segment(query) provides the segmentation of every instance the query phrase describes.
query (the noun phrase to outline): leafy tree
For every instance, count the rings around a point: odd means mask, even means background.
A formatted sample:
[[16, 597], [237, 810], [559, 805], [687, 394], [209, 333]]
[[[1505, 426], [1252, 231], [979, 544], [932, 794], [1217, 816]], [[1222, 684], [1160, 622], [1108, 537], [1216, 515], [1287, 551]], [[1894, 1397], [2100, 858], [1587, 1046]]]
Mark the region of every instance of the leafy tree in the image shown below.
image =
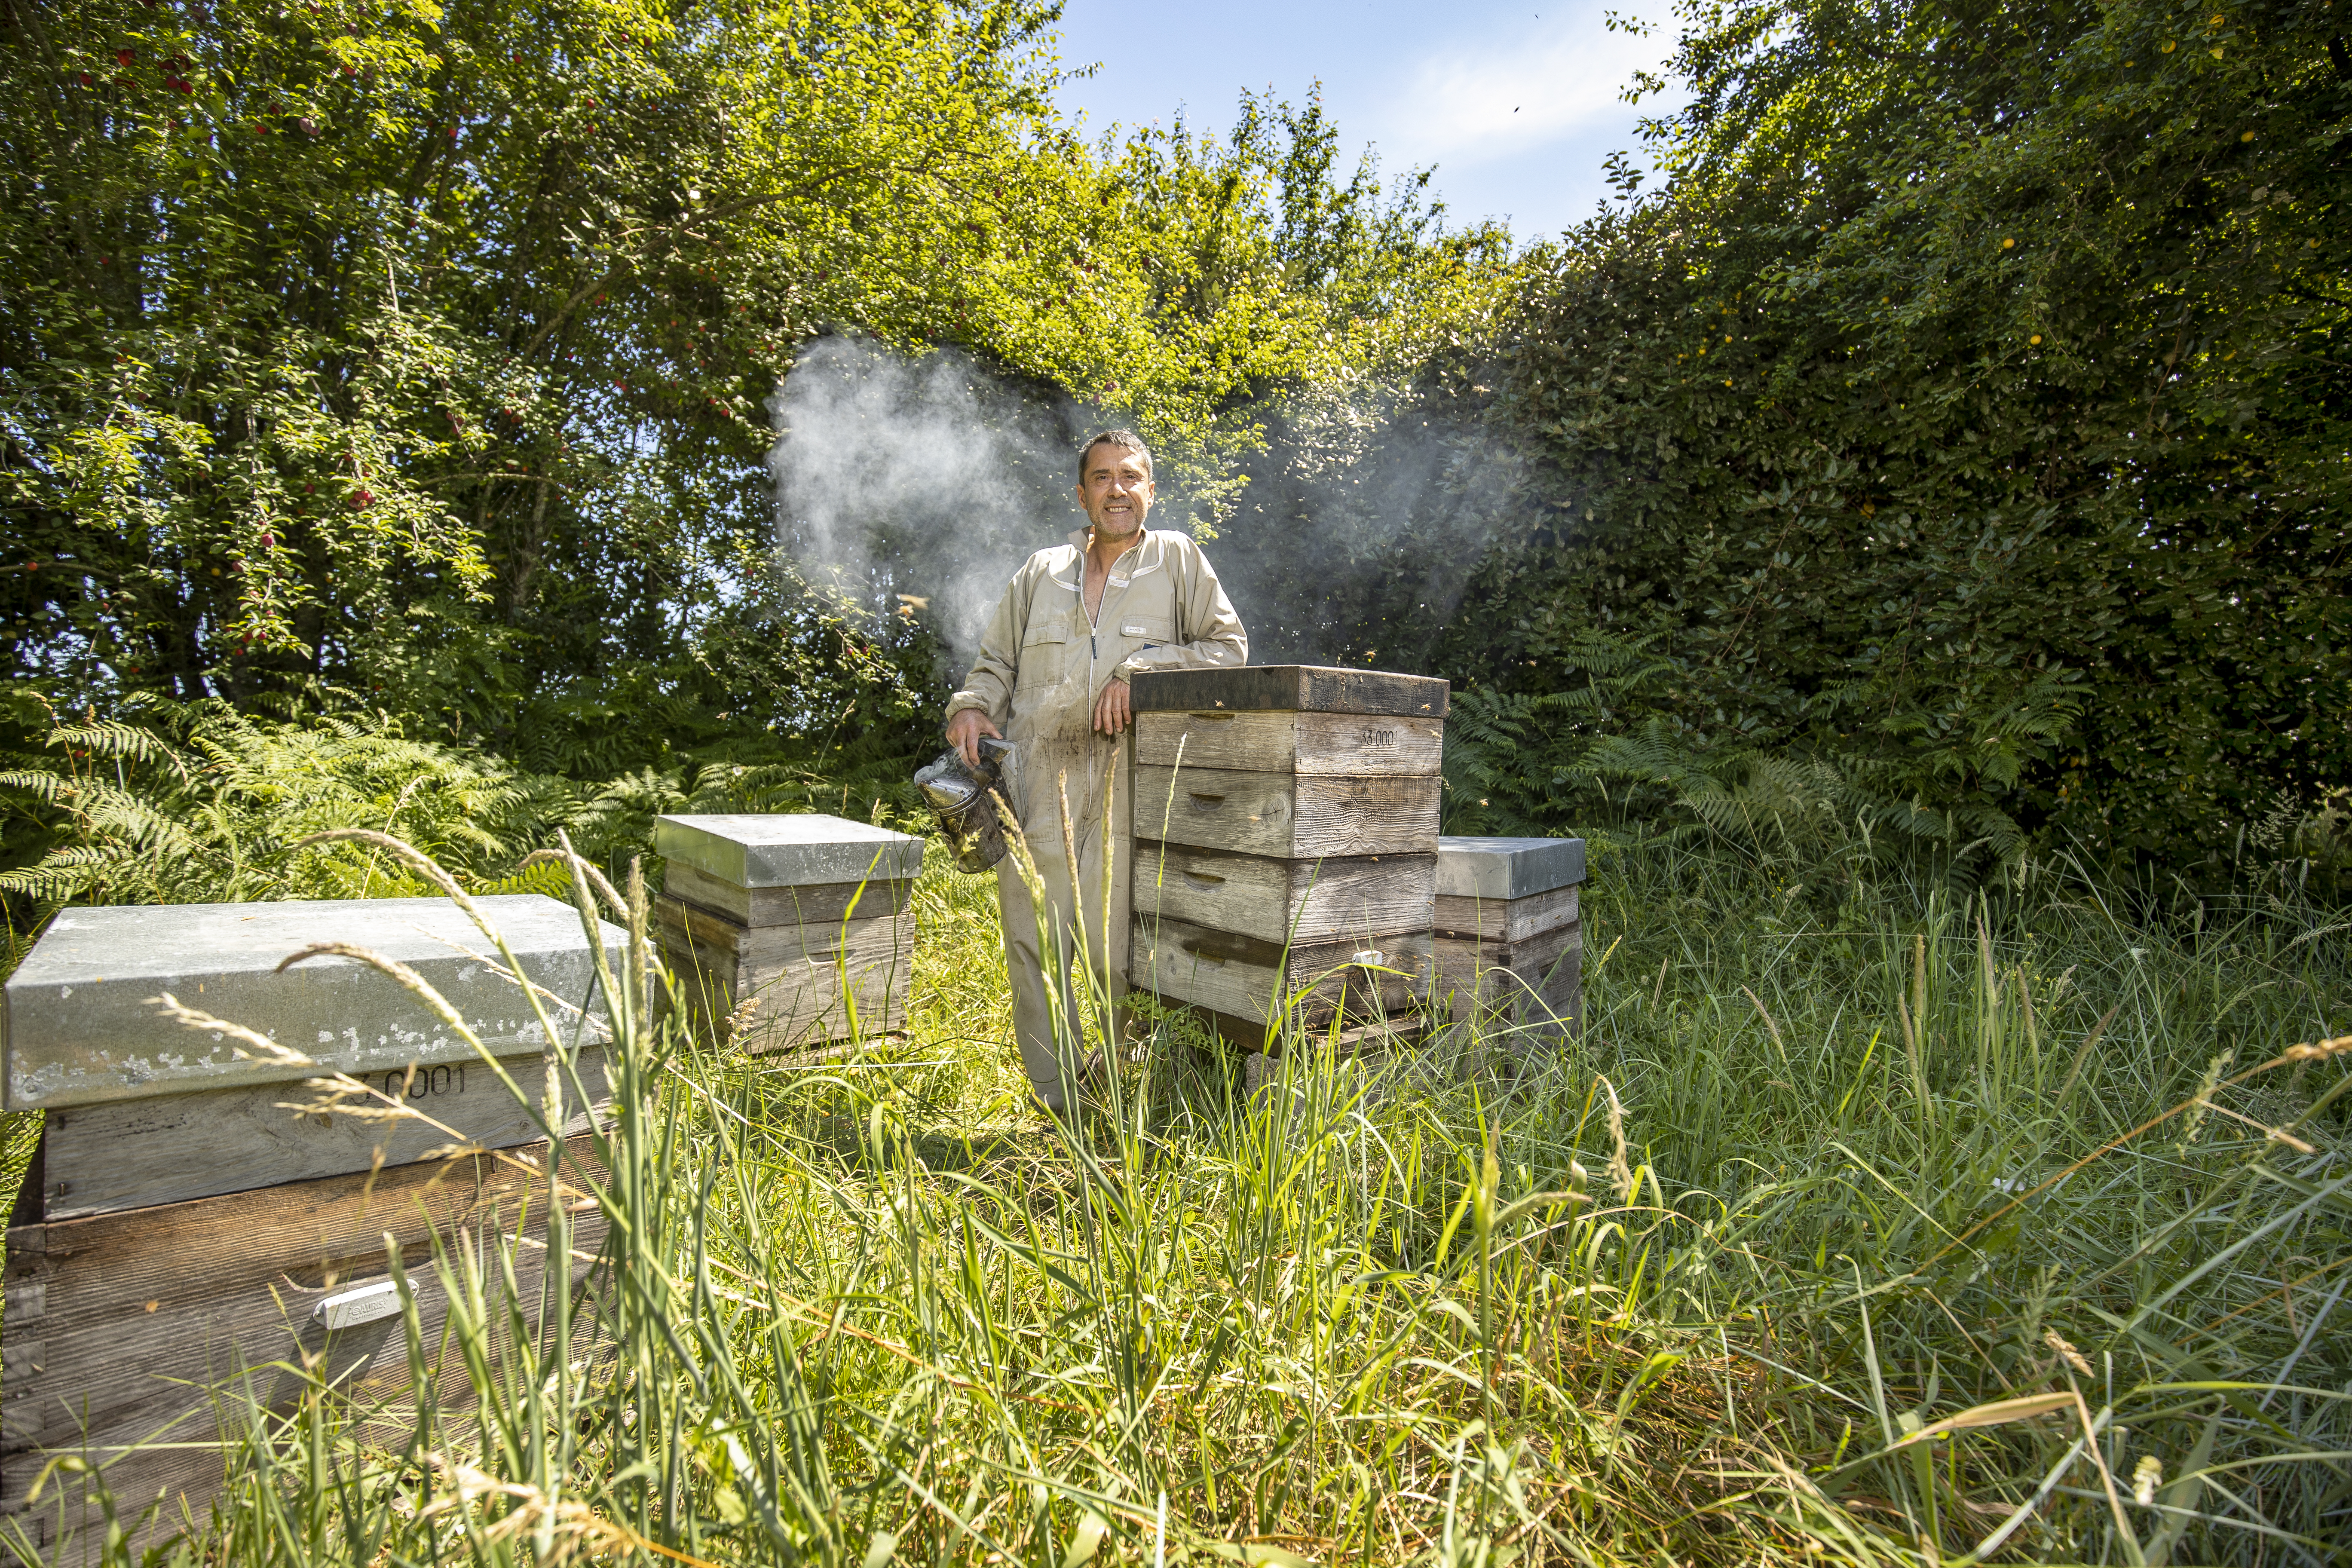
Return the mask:
[[[1047, 152], [1041, 5], [740, 4], [506, 5], [157, 5], [88, 0], [5, 10], [0, 127], [11, 153], [0, 233], [0, 494], [16, 547], [4, 612], [19, 667], [84, 696], [151, 689], [187, 700], [346, 682], [394, 710], [435, 715], [448, 731], [528, 739], [586, 694], [629, 702], [657, 689], [742, 716], [764, 668], [723, 668], [730, 640], [698, 641], [735, 602], [767, 536], [765, 400], [798, 343], [827, 322], [859, 323], [909, 342], [952, 333], [1007, 290], [1039, 298], [1069, 248], [1067, 165]], [[782, 723], [795, 698], [755, 716]]]
[[[1773, 3], [1697, 6], [1673, 65], [1691, 100], [1654, 127], [1671, 174], [1665, 191], [1598, 219], [1545, 255], [1500, 349], [1493, 412], [1535, 465], [1537, 511], [1482, 579], [1475, 626], [1443, 655], [1483, 679], [1468, 708], [1487, 817], [1555, 820], [1609, 784], [1697, 804], [1685, 782], [1703, 774], [1717, 795], [1800, 796], [1814, 816], [1934, 840], [1969, 863], [2017, 857], [2034, 830], [2170, 865], [2228, 853], [2244, 827], [2352, 773], [2346, 523], [2352, 486], [2352, 300], [2344, 294], [2352, 79], [2338, 18], [2321, 2], [2191, 8], [2164, 4], [1883, 6]], [[1607, 686], [1634, 647], [1660, 670], [1608, 712], [1547, 711], [1540, 693]], [[1769, 754], [1815, 766], [1821, 788], [1755, 765]]]

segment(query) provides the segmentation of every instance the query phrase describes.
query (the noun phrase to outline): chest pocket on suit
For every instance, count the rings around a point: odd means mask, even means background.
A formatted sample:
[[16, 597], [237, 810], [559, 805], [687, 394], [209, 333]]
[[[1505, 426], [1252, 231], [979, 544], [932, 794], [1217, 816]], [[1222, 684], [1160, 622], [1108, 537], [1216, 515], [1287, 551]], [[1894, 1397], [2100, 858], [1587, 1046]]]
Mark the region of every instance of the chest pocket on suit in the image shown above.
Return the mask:
[[1032, 624], [1024, 634], [1017, 672], [1016, 689], [1059, 682], [1064, 677], [1065, 650], [1070, 633], [1066, 622], [1058, 619]]
[[1117, 629], [1120, 636], [1130, 641], [1157, 646], [1178, 641], [1172, 621], [1166, 616], [1126, 615], [1120, 617]]

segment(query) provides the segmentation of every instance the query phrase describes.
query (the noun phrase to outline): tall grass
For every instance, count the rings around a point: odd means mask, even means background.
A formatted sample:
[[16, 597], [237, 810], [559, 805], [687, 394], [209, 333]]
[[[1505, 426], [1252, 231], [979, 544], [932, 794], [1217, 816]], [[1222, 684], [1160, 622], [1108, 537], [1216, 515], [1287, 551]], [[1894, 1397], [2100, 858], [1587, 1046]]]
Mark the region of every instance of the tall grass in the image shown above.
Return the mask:
[[[2176, 918], [2126, 917], [2095, 888], [2055, 877], [1971, 900], [1891, 883], [1858, 889], [1826, 919], [1757, 868], [1718, 858], [1598, 850], [1587, 902], [1587, 1032], [1574, 1044], [1457, 1037], [1444, 1062], [1339, 1060], [1324, 1040], [1295, 1032], [1269, 1089], [1240, 1094], [1202, 1038], [1166, 1017], [1068, 1127], [1031, 1111], [1011, 1045], [991, 883], [934, 868], [917, 889], [919, 941], [908, 1035], [846, 1058], [726, 1058], [665, 1021], [636, 973], [614, 976], [620, 1077], [610, 1133], [559, 1178], [604, 1236], [568, 1324], [558, 1237], [544, 1297], [510, 1289], [527, 1237], [404, 1261], [411, 1281], [448, 1293], [456, 1339], [501, 1347], [460, 1374], [412, 1347], [424, 1417], [396, 1444], [311, 1372], [291, 1408], [244, 1410], [233, 1436], [236, 1485], [180, 1559], [244, 1563], [597, 1561], [824, 1563], [1937, 1562], [2327, 1563], [2347, 1533], [2351, 1261], [2342, 1035], [2348, 979], [2340, 927], [2276, 894]], [[1087, 994], [1069, 1030], [1101, 1029], [1108, 999]]]

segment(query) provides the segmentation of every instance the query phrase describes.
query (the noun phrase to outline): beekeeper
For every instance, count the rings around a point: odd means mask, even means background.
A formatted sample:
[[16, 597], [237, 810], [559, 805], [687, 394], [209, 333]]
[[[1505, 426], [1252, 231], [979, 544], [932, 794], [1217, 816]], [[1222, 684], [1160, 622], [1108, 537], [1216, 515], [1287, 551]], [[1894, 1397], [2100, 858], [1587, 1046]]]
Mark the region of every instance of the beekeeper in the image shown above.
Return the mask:
[[[1076, 496], [1089, 521], [1065, 543], [1038, 551], [1016, 572], [987, 626], [974, 667], [949, 704], [948, 740], [971, 766], [982, 739], [1002, 735], [1014, 746], [1009, 798], [1045, 891], [1066, 957], [1086, 956], [1110, 996], [1124, 995], [1129, 944], [1132, 804], [1126, 731], [1131, 721], [1130, 676], [1140, 670], [1242, 666], [1247, 662], [1247, 635], [1201, 548], [1184, 532], [1144, 528], [1154, 497], [1152, 458], [1141, 439], [1128, 430], [1110, 430], [1094, 436], [1080, 451]], [[1055, 1043], [1038, 921], [1013, 856], [997, 867], [1016, 1039], [1036, 1099], [1055, 1112], [1075, 1102], [1077, 1085], [1065, 1080]], [[1066, 854], [1062, 802], [1065, 777], [1076, 865]], [[1066, 973], [1055, 976], [1070, 1019], [1078, 1018]], [[1105, 786], [1112, 791], [1108, 845], [1104, 819]], [[1103, 856], [1111, 856], [1107, 922]]]

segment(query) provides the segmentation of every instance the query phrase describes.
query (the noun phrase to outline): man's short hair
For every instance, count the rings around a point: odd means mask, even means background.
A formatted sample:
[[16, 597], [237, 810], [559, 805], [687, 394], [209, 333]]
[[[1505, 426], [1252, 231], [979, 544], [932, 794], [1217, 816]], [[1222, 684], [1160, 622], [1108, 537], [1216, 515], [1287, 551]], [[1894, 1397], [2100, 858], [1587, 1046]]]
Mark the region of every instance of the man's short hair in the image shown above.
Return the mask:
[[1077, 466], [1077, 481], [1083, 487], [1087, 477], [1086, 470], [1092, 453], [1097, 447], [1108, 444], [1122, 451], [1139, 456], [1148, 477], [1153, 474], [1152, 456], [1149, 447], [1139, 436], [1124, 427], [1100, 431], [1091, 437], [1081, 449]]

